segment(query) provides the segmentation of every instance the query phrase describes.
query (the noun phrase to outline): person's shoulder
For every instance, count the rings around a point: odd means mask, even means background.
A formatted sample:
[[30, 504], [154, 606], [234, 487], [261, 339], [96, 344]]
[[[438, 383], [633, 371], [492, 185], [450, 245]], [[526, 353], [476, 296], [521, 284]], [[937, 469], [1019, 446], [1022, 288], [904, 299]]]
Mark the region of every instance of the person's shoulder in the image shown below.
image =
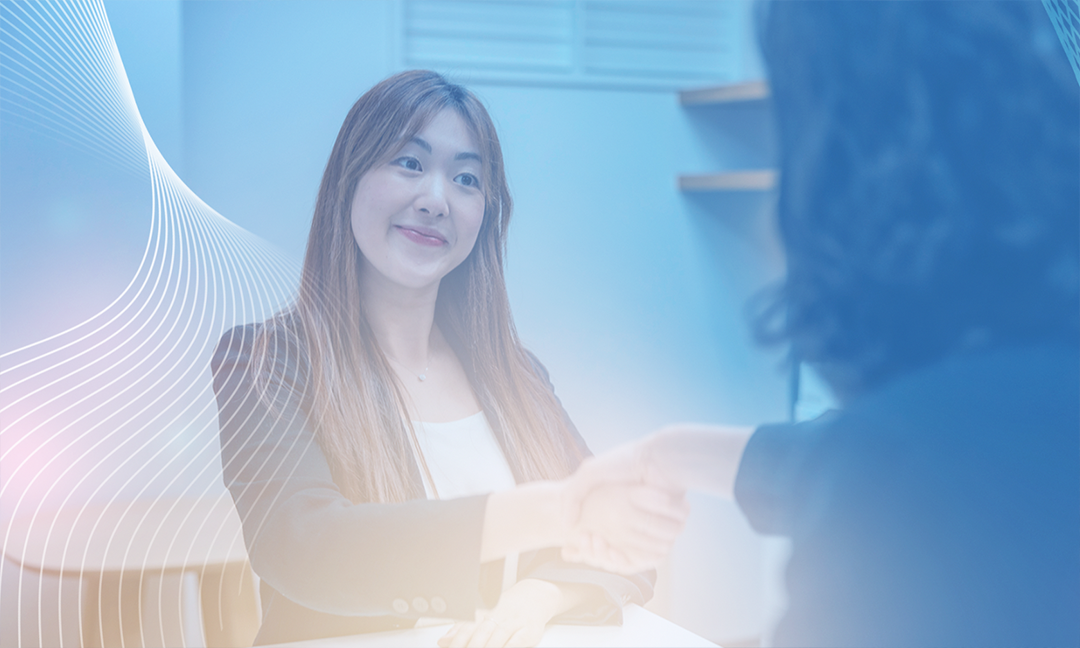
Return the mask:
[[225, 364], [242, 360], [246, 361], [250, 356], [251, 350], [261, 325], [250, 323], [233, 327], [225, 332], [220, 339], [211, 358], [211, 366], [214, 374], [219, 373]]
[[262, 322], [238, 325], [226, 331], [221, 337], [210, 361], [213, 371], [216, 375], [225, 365], [247, 365], [259, 340], [265, 343], [268, 357], [294, 357], [301, 345], [295, 318], [285, 314]]

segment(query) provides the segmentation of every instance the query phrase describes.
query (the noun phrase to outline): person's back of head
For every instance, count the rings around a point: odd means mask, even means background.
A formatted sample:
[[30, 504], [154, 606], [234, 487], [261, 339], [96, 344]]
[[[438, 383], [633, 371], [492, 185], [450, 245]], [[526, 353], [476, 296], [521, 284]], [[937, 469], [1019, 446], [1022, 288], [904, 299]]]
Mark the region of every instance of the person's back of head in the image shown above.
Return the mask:
[[789, 339], [800, 358], [817, 364], [841, 394], [852, 394], [965, 349], [1053, 341], [1077, 342], [1080, 313], [1080, 88], [1041, 3], [832, 2], [828, 3], [771, 3], [763, 30], [763, 48], [769, 69], [780, 139], [780, 227], [787, 254], [788, 276], [771, 313], [761, 319], [763, 335]]

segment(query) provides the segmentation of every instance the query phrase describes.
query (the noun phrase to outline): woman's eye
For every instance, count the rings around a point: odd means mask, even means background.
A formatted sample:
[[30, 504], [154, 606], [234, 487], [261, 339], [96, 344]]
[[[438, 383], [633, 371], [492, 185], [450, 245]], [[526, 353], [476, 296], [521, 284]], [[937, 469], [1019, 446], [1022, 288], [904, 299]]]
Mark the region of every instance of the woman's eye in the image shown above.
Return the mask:
[[422, 171], [422, 166], [416, 158], [409, 156], [403, 156], [394, 160], [393, 164], [394, 164], [411, 171]]
[[456, 181], [464, 186], [475, 188], [479, 188], [479, 179], [474, 175], [470, 173], [462, 173], [455, 178]]

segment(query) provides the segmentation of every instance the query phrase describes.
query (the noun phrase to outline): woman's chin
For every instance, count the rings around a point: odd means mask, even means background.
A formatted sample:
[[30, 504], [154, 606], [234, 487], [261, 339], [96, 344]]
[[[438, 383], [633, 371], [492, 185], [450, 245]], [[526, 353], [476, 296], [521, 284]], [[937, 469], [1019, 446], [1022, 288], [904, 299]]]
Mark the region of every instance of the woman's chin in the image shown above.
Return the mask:
[[427, 262], [412, 260], [400, 262], [383, 274], [392, 283], [404, 290], [414, 291], [437, 290], [443, 278], [452, 272], [464, 259], [453, 261], [445, 258], [434, 262]]
[[391, 286], [405, 292], [414, 292], [421, 293], [429, 291], [437, 291], [442, 279], [449, 272], [444, 270], [432, 271], [428, 269], [417, 269], [397, 272], [385, 278]]

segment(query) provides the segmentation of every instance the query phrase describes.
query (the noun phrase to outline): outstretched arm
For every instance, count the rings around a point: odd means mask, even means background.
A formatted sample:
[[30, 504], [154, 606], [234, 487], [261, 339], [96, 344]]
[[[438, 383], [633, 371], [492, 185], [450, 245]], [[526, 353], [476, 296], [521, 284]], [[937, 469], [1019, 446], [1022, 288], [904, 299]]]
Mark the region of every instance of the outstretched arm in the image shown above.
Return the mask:
[[667, 426], [646, 439], [643, 452], [645, 459], [658, 474], [654, 476], [683, 489], [703, 492], [727, 499], [734, 498], [734, 486], [743, 452], [755, 428], [684, 423]]
[[733, 497], [734, 484], [742, 454], [755, 428], [751, 427], [710, 425], [693, 423], [680, 423], [666, 426], [644, 438], [624, 445], [606, 453], [586, 460], [574, 476], [572, 500], [576, 503], [583, 503], [592, 490], [606, 484], [644, 484], [671, 491], [695, 490], [727, 498]]
[[571, 506], [578, 514], [578, 524], [563, 550], [564, 558], [619, 572], [629, 572], [656, 566], [668, 552], [684, 525], [689, 510], [683, 495], [687, 489], [701, 491], [729, 499], [734, 497], [734, 486], [742, 454], [755, 428], [694, 424], [678, 424], [667, 426], [645, 438], [585, 461], [569, 484]]
[[555, 481], [540, 481], [527, 483], [510, 490], [492, 493], [487, 500], [482, 533], [480, 561], [485, 562], [502, 558], [507, 554], [563, 545], [575, 521], [569, 506], [567, 486], [569, 480]]

